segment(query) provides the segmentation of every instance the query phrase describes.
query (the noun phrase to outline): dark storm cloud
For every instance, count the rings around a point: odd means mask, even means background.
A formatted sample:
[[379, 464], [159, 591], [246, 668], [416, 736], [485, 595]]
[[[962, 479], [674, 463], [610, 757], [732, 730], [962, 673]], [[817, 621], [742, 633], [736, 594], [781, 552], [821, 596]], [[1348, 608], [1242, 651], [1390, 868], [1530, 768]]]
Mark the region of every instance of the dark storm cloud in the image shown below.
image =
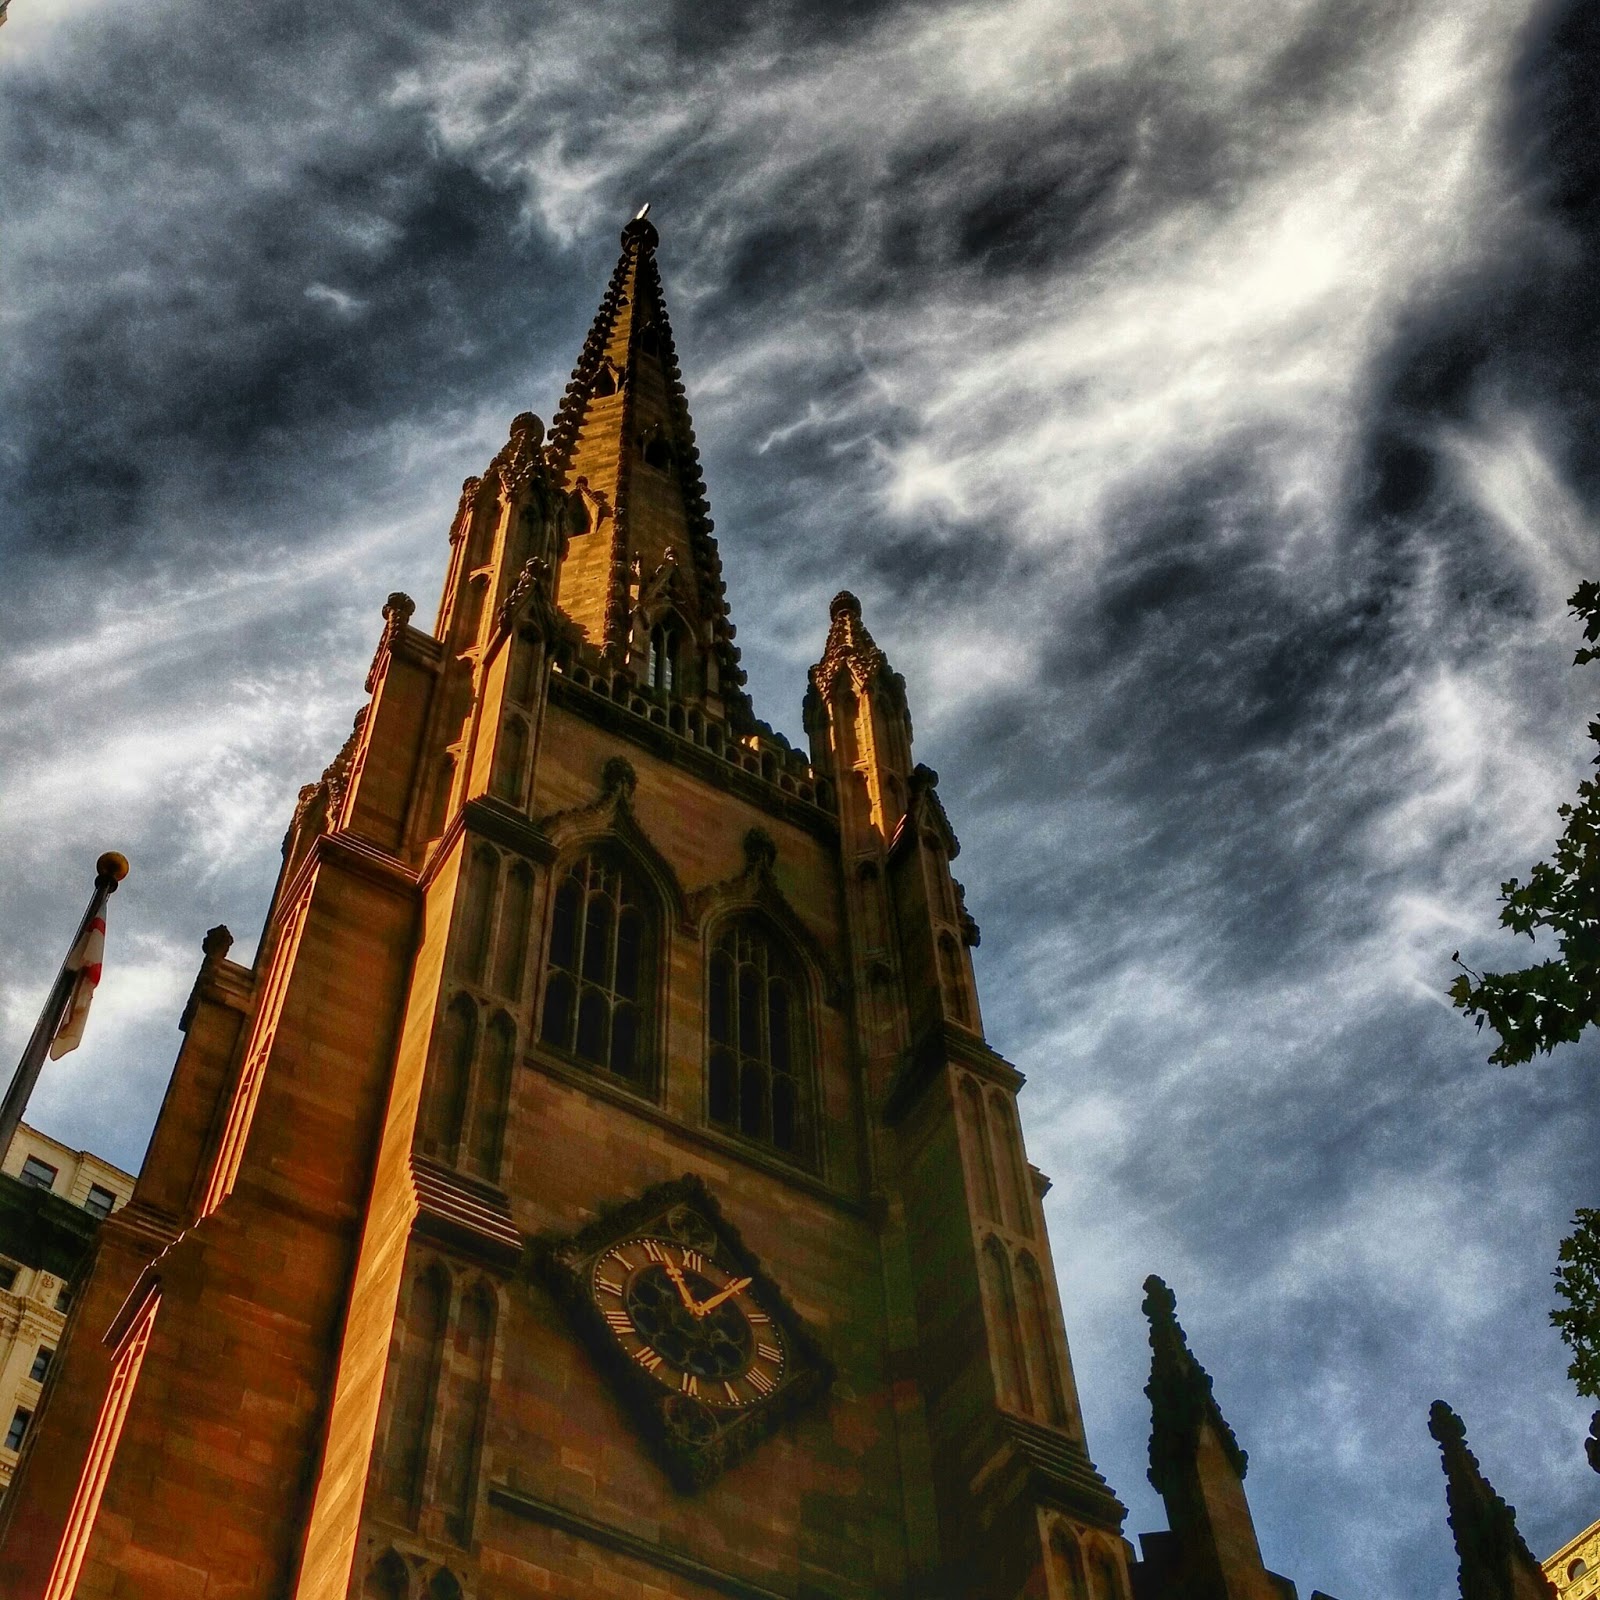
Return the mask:
[[226, 919], [249, 954], [294, 796], [345, 736], [386, 591], [410, 588], [428, 617], [458, 484], [497, 448], [516, 410], [551, 412], [613, 260], [617, 224], [649, 197], [755, 703], [791, 736], [833, 589], [850, 586], [908, 684], [919, 738], [961, 836], [989, 1036], [1027, 1071], [1030, 1152], [1056, 1179], [1050, 1216], [1093, 1451], [1144, 1530], [1161, 1516], [1145, 1483], [1141, 1278], [1163, 1271], [1254, 1464], [1249, 1484], [1269, 1562], [1335, 1594], [1446, 1594], [1453, 1574], [1426, 1403], [1448, 1396], [1535, 1543], [1551, 1549], [1587, 1519], [1580, 1413], [1545, 1315], [1553, 1241], [1591, 1192], [1594, 1049], [1518, 1075], [1484, 1068], [1485, 1045], [1440, 1000], [1453, 947], [1480, 964], [1523, 954], [1492, 935], [1495, 886], [1546, 850], [1577, 774], [1585, 697], [1561, 600], [1594, 565], [1597, 176], [1595, 9], [1581, 0], [1256, 0], [657, 8], [83, 5], [55, 16], [16, 0], [0, 54], [9, 292], [0, 470], [8, 567], [0, 720], [6, 743], [5, 1035], [19, 1046], [95, 852], [116, 842], [136, 865], [114, 904], [106, 981], [85, 1049], [52, 1069], [35, 1107], [51, 1130], [134, 1163], [158, 1100], [202, 929]]

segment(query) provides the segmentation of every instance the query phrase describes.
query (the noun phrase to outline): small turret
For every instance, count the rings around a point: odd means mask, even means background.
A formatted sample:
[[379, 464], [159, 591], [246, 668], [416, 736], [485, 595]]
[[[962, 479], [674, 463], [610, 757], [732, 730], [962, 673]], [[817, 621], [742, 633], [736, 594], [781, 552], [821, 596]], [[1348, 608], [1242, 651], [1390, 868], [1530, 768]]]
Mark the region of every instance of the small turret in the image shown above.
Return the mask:
[[1516, 1528], [1515, 1511], [1492, 1489], [1467, 1443], [1463, 1422], [1444, 1401], [1435, 1401], [1430, 1409], [1429, 1432], [1439, 1444], [1446, 1478], [1449, 1518], [1459, 1559], [1459, 1584], [1462, 1600], [1553, 1600], [1556, 1593]]
[[1146, 1279], [1143, 1309], [1150, 1323], [1151, 1375], [1146, 1391], [1152, 1407], [1149, 1478], [1166, 1505], [1170, 1533], [1143, 1536], [1144, 1561], [1135, 1570], [1135, 1590], [1140, 1597], [1180, 1597], [1184, 1600], [1280, 1600], [1294, 1589], [1264, 1567], [1243, 1483], [1249, 1461], [1214, 1399], [1211, 1378], [1189, 1349], [1177, 1317], [1175, 1296], [1159, 1276]]

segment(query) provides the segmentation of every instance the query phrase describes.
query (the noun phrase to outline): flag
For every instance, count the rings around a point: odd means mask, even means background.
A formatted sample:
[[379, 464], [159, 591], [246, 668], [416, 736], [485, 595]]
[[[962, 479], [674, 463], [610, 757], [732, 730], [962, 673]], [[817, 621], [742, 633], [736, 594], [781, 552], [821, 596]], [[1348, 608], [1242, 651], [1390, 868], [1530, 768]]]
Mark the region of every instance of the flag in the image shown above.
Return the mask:
[[76, 1048], [81, 1041], [91, 1001], [101, 976], [104, 948], [105, 922], [103, 912], [89, 922], [67, 959], [67, 970], [75, 975], [70, 997], [62, 1020], [49, 1046], [49, 1058], [54, 1060]]

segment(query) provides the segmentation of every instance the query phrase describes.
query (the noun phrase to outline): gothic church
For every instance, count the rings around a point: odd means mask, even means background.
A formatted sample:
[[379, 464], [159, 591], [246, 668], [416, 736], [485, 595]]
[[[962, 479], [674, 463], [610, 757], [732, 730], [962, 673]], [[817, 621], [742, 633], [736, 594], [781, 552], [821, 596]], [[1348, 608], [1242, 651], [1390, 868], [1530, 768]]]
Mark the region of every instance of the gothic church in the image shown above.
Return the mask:
[[227, 929], [212, 929], [182, 1022], [183, 1042], [133, 1199], [102, 1228], [0, 1525], [0, 1592], [15, 1600], [378, 1600], [666, 1600], [1279, 1600], [1294, 1588], [1264, 1569], [1242, 1489], [1245, 1462], [1158, 1280], [1151, 1280], [1153, 1472], [1173, 1525], [1135, 1553], [1087, 1447], [1040, 1203], [1048, 1182], [1026, 1159], [1016, 1108], [1023, 1075], [985, 1043], [969, 955], [978, 935], [950, 869], [959, 847], [930, 769], [914, 762], [907, 694], [848, 593], [839, 593], [805, 699], [806, 753], [759, 721], [748, 702], [656, 259], [656, 229], [636, 218], [551, 429], [524, 413], [486, 472], [464, 484], [437, 621], [422, 630], [405, 595], [391, 595], [355, 730], [320, 782], [301, 791], [254, 967], [230, 962]]

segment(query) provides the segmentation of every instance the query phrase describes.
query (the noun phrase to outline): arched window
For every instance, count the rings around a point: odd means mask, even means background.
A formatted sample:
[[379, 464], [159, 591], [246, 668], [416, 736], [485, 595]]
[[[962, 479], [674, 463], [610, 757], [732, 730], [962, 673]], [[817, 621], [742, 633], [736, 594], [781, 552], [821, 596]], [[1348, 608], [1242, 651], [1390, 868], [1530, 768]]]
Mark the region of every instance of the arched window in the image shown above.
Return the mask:
[[409, 1578], [405, 1562], [391, 1547], [369, 1572], [363, 1591], [368, 1600], [407, 1600], [409, 1593]]
[[521, 998], [523, 975], [533, 904], [533, 876], [526, 864], [518, 862], [508, 874], [502, 889], [493, 983], [496, 992], [514, 1001]]
[[810, 1153], [810, 1070], [803, 974], [796, 958], [758, 922], [743, 918], [729, 925], [717, 939], [710, 961], [708, 1007], [708, 1114], [712, 1123], [799, 1159]]
[[978, 1208], [980, 1216], [994, 1222], [1001, 1222], [999, 1193], [982, 1092], [972, 1078], [962, 1075], [958, 1101], [959, 1113], [969, 1152], [969, 1159], [976, 1168], [975, 1176], [978, 1188]]
[[609, 363], [603, 363], [596, 374], [591, 393], [596, 397], [610, 396], [617, 392], [617, 383], [615, 373]]
[[413, 1513], [423, 1490], [434, 1401], [450, 1298], [450, 1280], [442, 1265], [427, 1266], [413, 1281], [400, 1338], [400, 1347], [384, 1461], [390, 1492]]
[[670, 620], [662, 620], [651, 629], [647, 662], [647, 682], [652, 687], [669, 693], [678, 687], [679, 632]]
[[986, 1240], [982, 1253], [982, 1272], [990, 1313], [990, 1325], [999, 1403], [1007, 1409], [1031, 1414], [1032, 1404], [1022, 1349], [1021, 1333], [1009, 1259], [1001, 1242], [992, 1235]]
[[1029, 1253], [1023, 1252], [1017, 1259], [1016, 1283], [1029, 1365], [1033, 1376], [1032, 1388], [1039, 1401], [1041, 1419], [1053, 1426], [1065, 1426], [1066, 1407], [1056, 1356], [1056, 1342], [1047, 1289], [1037, 1264]]
[[1093, 1585], [1096, 1600], [1123, 1600], [1121, 1580], [1119, 1574], [1120, 1562], [1104, 1545], [1096, 1545], [1092, 1559]]
[[460, 921], [457, 949], [457, 971], [471, 981], [483, 981], [499, 865], [496, 851], [483, 844], [473, 851], [467, 868], [465, 891], [458, 913]]
[[516, 1042], [516, 1029], [510, 1018], [502, 1011], [491, 1023], [485, 1032], [479, 1063], [469, 1154], [472, 1169], [488, 1181], [495, 1181], [499, 1175]]
[[1051, 1550], [1057, 1577], [1065, 1600], [1090, 1600], [1082, 1553], [1077, 1538], [1066, 1528], [1058, 1526], [1052, 1531]]
[[462, 1134], [477, 1033], [477, 1007], [468, 995], [458, 995], [437, 1023], [424, 1086], [424, 1105], [421, 1119], [423, 1152], [445, 1162], [455, 1162]]
[[1567, 1577], [1569, 1582], [1585, 1575], [1588, 1571], [1588, 1563], [1580, 1557], [1573, 1560], [1567, 1568]]
[[670, 469], [672, 458], [671, 448], [665, 439], [659, 432], [654, 432], [643, 440], [643, 456], [646, 464], [655, 469], [664, 472]]
[[476, 1484], [488, 1390], [496, 1308], [492, 1293], [481, 1282], [468, 1291], [462, 1300], [453, 1339], [453, 1355], [449, 1376], [443, 1387], [441, 1436], [437, 1499], [444, 1508], [453, 1537], [464, 1544], [470, 1535], [476, 1499]]
[[960, 955], [954, 938], [947, 932], [939, 937], [938, 950], [941, 981], [950, 1019], [963, 1026], [969, 1026], [971, 1021], [967, 994], [967, 988]]
[[541, 1037], [551, 1045], [644, 1091], [653, 1089], [651, 1007], [655, 949], [654, 926], [646, 898], [636, 878], [612, 852], [596, 850], [572, 863], [558, 885], [552, 918]]

